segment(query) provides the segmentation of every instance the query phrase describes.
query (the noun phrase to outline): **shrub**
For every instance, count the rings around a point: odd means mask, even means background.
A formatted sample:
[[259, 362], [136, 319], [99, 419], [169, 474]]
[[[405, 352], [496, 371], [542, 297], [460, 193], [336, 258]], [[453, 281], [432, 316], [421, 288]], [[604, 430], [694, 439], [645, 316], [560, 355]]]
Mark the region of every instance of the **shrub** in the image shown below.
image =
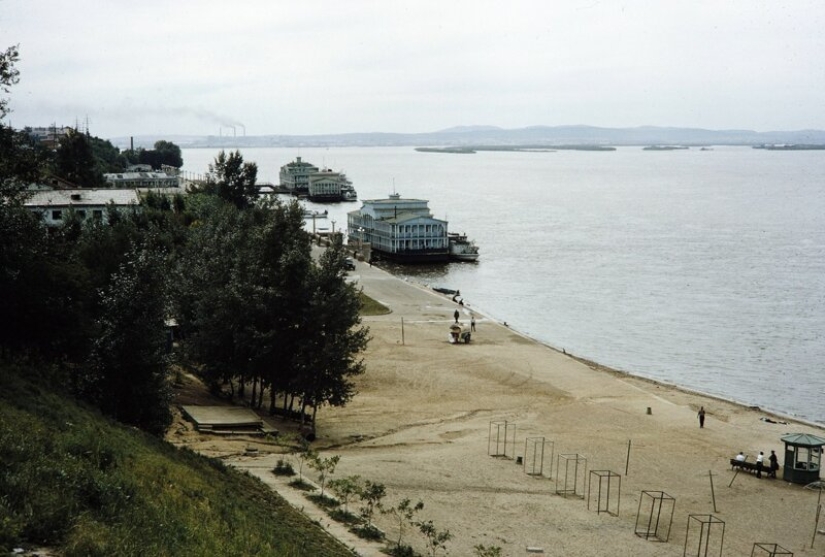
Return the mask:
[[273, 474], [277, 476], [295, 476], [295, 471], [291, 463], [289, 463], [282, 459], [279, 459], [276, 464], [273, 470]]
[[376, 527], [372, 525], [363, 525], [352, 528], [350, 531], [356, 535], [360, 538], [372, 541], [380, 541], [384, 539], [384, 534]]
[[311, 484], [305, 480], [299, 478], [291, 481], [288, 485], [296, 489], [304, 491], [314, 491], [316, 488]]

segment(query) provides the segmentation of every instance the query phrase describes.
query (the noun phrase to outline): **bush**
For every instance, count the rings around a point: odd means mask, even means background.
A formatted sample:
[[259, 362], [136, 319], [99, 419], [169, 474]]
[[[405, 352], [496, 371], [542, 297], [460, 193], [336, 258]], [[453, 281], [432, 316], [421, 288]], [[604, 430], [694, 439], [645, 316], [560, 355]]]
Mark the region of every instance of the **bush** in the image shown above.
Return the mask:
[[317, 494], [309, 494], [305, 496], [311, 501], [320, 507], [327, 509], [333, 509], [338, 507], [340, 503], [335, 499], [327, 495]]
[[418, 555], [411, 546], [401, 544], [403, 545], [396, 545], [391, 549], [389, 550], [389, 554], [393, 557], [418, 557]]
[[331, 518], [337, 522], [348, 525], [354, 525], [360, 523], [360, 518], [356, 515], [351, 512], [344, 510], [340, 508], [336, 508], [327, 513]]
[[376, 527], [372, 525], [365, 525], [361, 526], [355, 527], [349, 530], [360, 538], [372, 541], [382, 541], [384, 538], [384, 534]]
[[272, 472], [277, 476], [295, 476], [295, 471], [291, 463], [287, 462], [283, 459], [279, 459], [276, 464]]
[[296, 479], [291, 481], [288, 485], [296, 489], [304, 491], [314, 491], [316, 488], [311, 484], [305, 480], [301, 479]]

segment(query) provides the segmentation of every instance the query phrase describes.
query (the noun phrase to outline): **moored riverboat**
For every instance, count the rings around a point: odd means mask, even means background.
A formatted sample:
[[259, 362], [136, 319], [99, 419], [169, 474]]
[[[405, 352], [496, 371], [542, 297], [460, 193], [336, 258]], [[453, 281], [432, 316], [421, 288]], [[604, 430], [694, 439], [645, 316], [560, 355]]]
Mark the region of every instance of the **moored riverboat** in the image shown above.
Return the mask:
[[475, 243], [467, 238], [466, 234], [452, 233], [448, 234], [450, 257], [451, 259], [459, 261], [476, 261], [479, 257], [479, 250]]

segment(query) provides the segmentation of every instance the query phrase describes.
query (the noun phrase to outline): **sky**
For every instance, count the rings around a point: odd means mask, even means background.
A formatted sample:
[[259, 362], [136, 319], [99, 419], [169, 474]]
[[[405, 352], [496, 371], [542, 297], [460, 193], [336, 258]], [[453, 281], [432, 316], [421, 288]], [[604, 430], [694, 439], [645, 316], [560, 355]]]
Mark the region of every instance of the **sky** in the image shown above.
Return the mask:
[[298, 135], [367, 132], [422, 133], [458, 126], [488, 125], [511, 129], [531, 126], [588, 125], [609, 127], [666, 126], [767, 131], [825, 128], [825, 0], [696, 0], [509, 0], [300, 0], [0, 0], [0, 50], [19, 44], [20, 81], [9, 93], [12, 112], [5, 120], [15, 127], [81, 124], [98, 137], [163, 134], [214, 135]]

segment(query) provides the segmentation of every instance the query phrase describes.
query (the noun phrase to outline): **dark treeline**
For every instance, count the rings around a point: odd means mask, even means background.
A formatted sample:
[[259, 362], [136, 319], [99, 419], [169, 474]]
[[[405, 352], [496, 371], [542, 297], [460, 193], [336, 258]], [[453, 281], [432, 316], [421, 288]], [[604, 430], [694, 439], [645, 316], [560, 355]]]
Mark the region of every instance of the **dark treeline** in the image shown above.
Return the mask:
[[[38, 364], [51, 384], [94, 405], [116, 419], [160, 435], [170, 425], [170, 366], [175, 363], [196, 371], [217, 392], [249, 396], [255, 406], [307, 419], [313, 427], [318, 408], [325, 404], [344, 405], [355, 395], [351, 377], [364, 372], [360, 355], [367, 345], [368, 331], [360, 323], [358, 291], [345, 280], [344, 251], [340, 234], [316, 262], [312, 257], [310, 236], [304, 231], [301, 206], [256, 200], [257, 165], [244, 161], [240, 153], [219, 153], [210, 169], [210, 179], [190, 195], [147, 195], [140, 205], [126, 209], [110, 206], [104, 219], [82, 219], [71, 214], [59, 228], [47, 229], [41, 216], [23, 207], [31, 183], [43, 183], [59, 169], [63, 177], [87, 187], [99, 185], [100, 170], [119, 158], [100, 139], [73, 132], [52, 149], [34, 143], [29, 134], [0, 125], [0, 363]], [[16, 48], [0, 53], [0, 83], [6, 93], [16, 81]], [[171, 347], [169, 325], [175, 322], [183, 340]], [[160, 142], [155, 146], [174, 156], [175, 144]], [[0, 118], [8, 112], [6, 100], [0, 103]]]
[[[59, 229], [47, 229], [38, 215], [22, 207], [23, 181], [5, 174], [0, 191], [0, 315], [0, 357], [6, 361], [34, 361], [50, 365], [56, 383], [122, 421], [159, 434], [169, 425], [169, 367], [173, 360], [197, 372], [217, 392], [248, 395], [259, 408], [266, 403], [270, 411], [306, 416], [312, 424], [317, 410], [322, 404], [343, 405], [355, 394], [350, 377], [364, 372], [359, 356], [367, 343], [367, 330], [360, 325], [358, 292], [344, 278], [344, 251], [339, 235], [316, 262], [311, 255], [311, 238], [303, 229], [302, 211], [298, 203], [259, 202], [253, 197], [256, 168], [237, 153], [220, 153], [211, 169], [213, 178], [197, 192], [171, 199], [150, 193], [139, 206], [124, 211], [111, 206], [102, 220], [68, 218]], [[182, 340], [170, 351], [169, 324], [175, 321]], [[5, 165], [14, 152], [4, 152], [0, 158]]]

